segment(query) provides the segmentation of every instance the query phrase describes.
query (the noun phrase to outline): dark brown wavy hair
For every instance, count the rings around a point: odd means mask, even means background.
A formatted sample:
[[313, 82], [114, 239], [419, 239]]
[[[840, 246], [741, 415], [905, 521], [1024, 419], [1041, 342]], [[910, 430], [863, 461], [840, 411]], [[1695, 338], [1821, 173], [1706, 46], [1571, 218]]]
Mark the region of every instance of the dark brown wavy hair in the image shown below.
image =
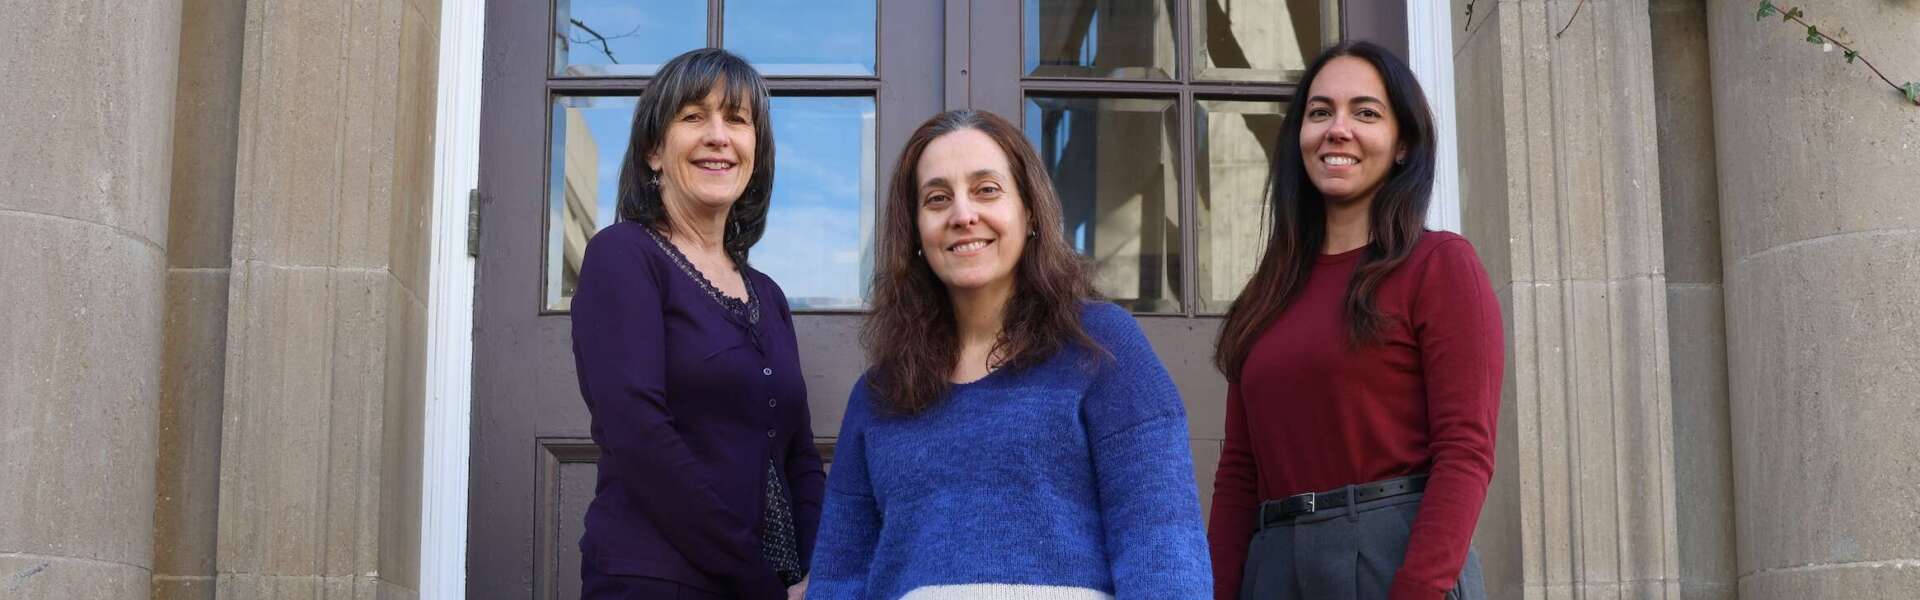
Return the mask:
[[1231, 381], [1238, 381], [1251, 347], [1275, 317], [1297, 296], [1311, 273], [1325, 242], [1326, 201], [1306, 173], [1299, 143], [1303, 118], [1312, 83], [1324, 66], [1334, 58], [1349, 56], [1368, 61], [1381, 75], [1399, 131], [1399, 140], [1407, 150], [1405, 163], [1393, 165], [1374, 197], [1369, 211], [1371, 238], [1349, 282], [1344, 303], [1350, 342], [1357, 346], [1376, 342], [1387, 319], [1373, 304], [1373, 296], [1383, 279], [1406, 260], [1422, 234], [1435, 171], [1436, 154], [1432, 116], [1422, 88], [1406, 64], [1383, 47], [1366, 41], [1347, 41], [1325, 50], [1307, 69], [1291, 101], [1276, 143], [1277, 151], [1270, 171], [1268, 241], [1257, 271], [1228, 310], [1215, 348], [1214, 365]]
[[1014, 125], [989, 111], [959, 110], [938, 114], [921, 125], [907, 141], [888, 186], [881, 211], [870, 294], [871, 312], [861, 331], [871, 366], [867, 380], [881, 410], [896, 415], [915, 415], [936, 406], [947, 394], [960, 347], [954, 310], [947, 289], [916, 250], [921, 250], [917, 222], [919, 199], [917, 165], [929, 143], [944, 135], [969, 128], [986, 134], [1004, 153], [1033, 230], [1016, 265], [1014, 291], [1006, 306], [1002, 331], [990, 355], [1001, 357], [1000, 369], [1019, 369], [1041, 362], [1071, 343], [1087, 348], [1091, 357], [1105, 354], [1083, 329], [1080, 319], [1083, 303], [1098, 298], [1091, 284], [1090, 266], [1065, 240], [1061, 202], [1034, 148]]

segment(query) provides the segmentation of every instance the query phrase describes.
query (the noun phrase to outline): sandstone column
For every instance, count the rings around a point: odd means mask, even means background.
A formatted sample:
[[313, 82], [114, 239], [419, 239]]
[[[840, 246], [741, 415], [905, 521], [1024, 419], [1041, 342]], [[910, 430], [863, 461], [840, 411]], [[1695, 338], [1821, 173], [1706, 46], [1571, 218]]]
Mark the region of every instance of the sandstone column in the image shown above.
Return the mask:
[[439, 14], [438, 0], [247, 0], [241, 80], [219, 481], [216, 587], [222, 598], [409, 598], [418, 590], [427, 259]]
[[180, 1], [150, 2], [15, 2], [0, 21], [0, 142], [0, 514], [0, 596], [32, 598], [146, 598], [152, 563], [155, 433], [159, 386], [177, 47], [180, 28]]
[[1476, 543], [1485, 555], [1490, 594], [1497, 598], [1678, 597], [1680, 569], [1675, 528], [1674, 454], [1659, 160], [1648, 1], [1590, 1], [1575, 14], [1576, 2], [1479, 2], [1456, 38], [1456, 70], [1461, 142], [1463, 227], [1482, 255], [1504, 306], [1510, 342], [1496, 476]]
[[[1755, 2], [1711, 2], [1709, 19], [1730, 381], [1739, 589], [1742, 600], [1801, 598], [1910, 598], [1920, 587], [1920, 441], [1920, 293], [1920, 111], [1863, 67], [1805, 41], [1805, 30], [1774, 17], [1755, 21]], [[1805, 6], [1807, 20], [1853, 44], [1897, 82], [1920, 79], [1920, 3], [1876, 0], [1776, 1], [1781, 7]]]

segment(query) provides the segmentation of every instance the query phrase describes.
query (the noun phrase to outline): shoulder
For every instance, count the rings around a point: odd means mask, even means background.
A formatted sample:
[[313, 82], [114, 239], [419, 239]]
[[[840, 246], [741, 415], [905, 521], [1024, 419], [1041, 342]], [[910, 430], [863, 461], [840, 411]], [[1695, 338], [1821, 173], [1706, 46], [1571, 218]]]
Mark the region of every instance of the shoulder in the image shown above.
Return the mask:
[[[649, 269], [653, 260], [661, 253], [651, 233], [642, 225], [629, 221], [621, 221], [608, 226], [592, 236], [588, 242], [582, 260], [582, 271], [593, 267], [612, 268], [623, 270]], [[613, 257], [625, 257], [624, 261]], [[606, 262], [612, 264], [596, 264]]]
[[781, 314], [790, 314], [791, 310], [783, 289], [773, 278], [755, 268], [749, 262], [743, 272], [749, 281], [753, 282], [757, 293], [763, 302], [770, 306], [776, 307]]
[[1137, 339], [1144, 339], [1137, 320], [1125, 309], [1110, 302], [1099, 300], [1084, 300], [1081, 305], [1081, 325], [1092, 339], [1111, 350], [1115, 344], [1125, 344]]
[[1441, 230], [1424, 232], [1410, 256], [1415, 262], [1426, 262], [1437, 258], [1449, 262], [1464, 258], [1469, 258], [1478, 261], [1477, 253], [1468, 239], [1454, 232]]

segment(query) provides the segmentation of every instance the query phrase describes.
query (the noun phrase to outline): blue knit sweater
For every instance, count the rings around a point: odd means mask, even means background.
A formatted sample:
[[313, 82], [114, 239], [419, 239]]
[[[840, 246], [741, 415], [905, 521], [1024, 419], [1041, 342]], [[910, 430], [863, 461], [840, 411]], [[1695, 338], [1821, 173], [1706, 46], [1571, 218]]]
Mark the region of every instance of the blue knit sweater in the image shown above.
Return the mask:
[[1089, 335], [1112, 355], [1088, 360], [1087, 350], [1071, 345], [1045, 362], [1022, 369], [997, 371], [978, 381], [953, 386], [950, 396], [930, 411], [910, 418], [877, 414], [865, 380], [854, 386], [831, 468], [808, 592], [808, 599], [939, 600], [1087, 600], [1111, 598], [1198, 599], [1212, 594], [1210, 566], [1190, 455], [1185, 414], [1176, 389], [1130, 314], [1109, 303], [1088, 303], [1081, 318]]

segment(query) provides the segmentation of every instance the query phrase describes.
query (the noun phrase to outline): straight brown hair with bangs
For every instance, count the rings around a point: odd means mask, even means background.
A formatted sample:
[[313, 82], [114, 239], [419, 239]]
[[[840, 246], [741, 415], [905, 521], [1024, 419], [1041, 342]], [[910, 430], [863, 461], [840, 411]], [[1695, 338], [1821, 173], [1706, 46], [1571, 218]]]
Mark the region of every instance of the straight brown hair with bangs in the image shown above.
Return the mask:
[[918, 163], [930, 142], [944, 135], [966, 129], [979, 131], [993, 140], [1006, 157], [1020, 197], [1028, 213], [1035, 235], [1027, 241], [1015, 270], [1014, 290], [1005, 308], [1002, 331], [990, 355], [1004, 357], [999, 369], [1019, 369], [1044, 361], [1069, 344], [1077, 344], [1096, 357], [1105, 353], [1080, 324], [1083, 303], [1099, 299], [1091, 284], [1090, 265], [1065, 240], [1061, 202], [1035, 149], [1013, 124], [987, 111], [959, 110], [938, 114], [921, 125], [909, 138], [886, 191], [876, 243], [874, 277], [870, 287], [871, 311], [861, 333], [871, 366], [866, 379], [881, 411], [897, 415], [917, 415], [937, 405], [950, 391], [949, 379], [958, 359], [960, 345], [954, 311], [947, 288], [917, 251], [921, 249], [918, 227], [919, 189]]

